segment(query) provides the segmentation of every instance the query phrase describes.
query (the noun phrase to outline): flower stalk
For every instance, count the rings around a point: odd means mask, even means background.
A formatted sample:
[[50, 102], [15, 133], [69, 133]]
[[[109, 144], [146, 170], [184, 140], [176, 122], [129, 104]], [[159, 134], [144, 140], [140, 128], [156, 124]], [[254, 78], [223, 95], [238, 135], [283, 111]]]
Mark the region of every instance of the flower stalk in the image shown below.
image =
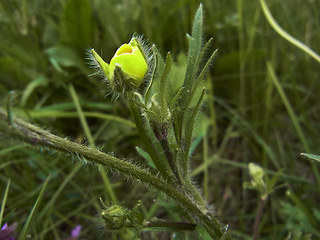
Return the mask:
[[218, 239], [223, 236], [226, 236], [225, 240], [231, 238], [227, 235], [226, 235], [223, 229], [223, 225], [214, 217], [197, 205], [193, 200], [170, 184], [164, 179], [154, 175], [148, 171], [126, 161], [122, 160], [100, 151], [92, 147], [85, 146], [68, 140], [48, 132], [32, 124], [28, 123], [21, 119], [14, 117], [12, 119], [14, 126], [10, 125], [8, 118], [8, 114], [2, 109], [0, 107], [0, 132], [4, 135], [41, 147], [46, 147], [80, 157], [88, 161], [107, 167], [112, 170], [124, 175], [133, 180], [137, 180], [141, 183], [154, 188], [164, 193], [173, 199], [182, 206], [199, 221], [199, 223], [203, 224], [208, 232], [214, 239]]

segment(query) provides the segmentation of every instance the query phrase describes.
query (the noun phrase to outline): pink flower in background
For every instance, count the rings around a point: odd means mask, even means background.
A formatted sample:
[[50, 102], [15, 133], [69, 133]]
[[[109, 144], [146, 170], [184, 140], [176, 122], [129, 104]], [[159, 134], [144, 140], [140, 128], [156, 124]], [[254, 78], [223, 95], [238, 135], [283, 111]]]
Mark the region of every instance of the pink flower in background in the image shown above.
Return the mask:
[[14, 240], [16, 239], [12, 236], [17, 226], [17, 223], [15, 223], [9, 226], [6, 222], [6, 224], [4, 224], [0, 231], [0, 240]]
[[71, 237], [66, 240], [77, 240], [80, 235], [81, 230], [82, 226], [81, 225], [77, 225], [74, 229], [71, 230]]

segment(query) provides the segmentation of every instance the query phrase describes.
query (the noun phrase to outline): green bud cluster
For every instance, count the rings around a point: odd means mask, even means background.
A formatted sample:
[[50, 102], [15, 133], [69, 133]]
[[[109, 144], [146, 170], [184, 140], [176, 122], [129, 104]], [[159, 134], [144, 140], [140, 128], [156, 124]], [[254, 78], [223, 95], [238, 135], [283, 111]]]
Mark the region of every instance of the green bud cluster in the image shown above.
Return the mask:
[[144, 217], [143, 215], [138, 209], [140, 206], [140, 201], [130, 210], [118, 205], [113, 205], [109, 207], [107, 207], [103, 202], [101, 198], [100, 200], [105, 209], [104, 208], [101, 212], [101, 217], [107, 230], [114, 231], [122, 230], [123, 228], [128, 227], [133, 227], [139, 230], [142, 226], [144, 221]]
[[244, 188], [254, 189], [258, 191], [260, 194], [260, 198], [264, 200], [267, 199], [268, 195], [274, 191], [275, 190], [275, 186], [282, 172], [282, 170], [278, 171], [272, 178], [269, 178], [265, 173], [262, 167], [254, 163], [249, 163], [248, 167], [249, 169], [249, 173], [252, 180], [249, 182], [244, 182], [243, 184]]
[[102, 210], [101, 215], [107, 229], [110, 230], [121, 230], [125, 225], [125, 224], [127, 217], [127, 211], [126, 209], [122, 207], [117, 205], [114, 205], [104, 210]]

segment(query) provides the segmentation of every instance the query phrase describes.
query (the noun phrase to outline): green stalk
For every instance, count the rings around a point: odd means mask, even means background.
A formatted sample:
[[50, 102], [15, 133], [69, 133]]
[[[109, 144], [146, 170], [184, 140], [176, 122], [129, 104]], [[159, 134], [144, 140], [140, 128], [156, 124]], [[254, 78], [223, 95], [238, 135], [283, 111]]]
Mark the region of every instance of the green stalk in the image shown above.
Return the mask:
[[265, 1], [266, 0], [260, 0], [260, 3], [264, 14], [267, 20], [271, 26], [279, 35], [292, 44], [300, 49], [320, 63], [320, 57], [318, 54], [303, 43], [294, 38], [281, 28], [275, 20], [272, 15]]
[[[299, 122], [298, 118], [295, 113], [293, 108], [282, 87], [278, 79], [270, 62], [267, 62], [267, 69], [270, 76], [282, 100], [283, 104], [284, 104], [292, 122], [294, 127], [301, 142], [304, 148], [307, 152], [311, 152], [311, 150], [306, 137], [305, 136]], [[320, 188], [320, 175], [319, 170], [317, 166], [314, 161], [310, 161], [311, 166], [316, 179], [317, 184]]]
[[7, 184], [5, 191], [4, 196], [2, 200], [1, 208], [0, 213], [0, 228], [2, 227], [2, 223], [4, 212], [6, 202], [8, 195], [9, 190], [11, 181], [9, 178]]
[[93, 147], [94, 146], [94, 142], [93, 137], [90, 130], [80, 104], [79, 99], [73, 86], [73, 85], [70, 84], [69, 86], [69, 90], [74, 103], [80, 120], [84, 133], [90, 145], [91, 146]]
[[[91, 147], [95, 147], [94, 139], [91, 133], [90, 129], [83, 111], [78, 97], [73, 85], [69, 84], [69, 90], [74, 103], [85, 135]], [[113, 202], [117, 202], [117, 199], [110, 182], [107, 175], [105, 171], [99, 171], [100, 174], [103, 180], [108, 194]]]
[[144, 224], [144, 229], [147, 228], [154, 228], [161, 229], [163, 232], [164, 230], [171, 231], [194, 231], [197, 225], [196, 224], [180, 222], [176, 222], [158, 221], [146, 221]]
[[64, 152], [81, 156], [87, 160], [107, 167], [134, 180], [137, 180], [166, 194], [182, 206], [196, 219], [198, 219], [204, 226], [213, 239], [218, 239], [225, 235], [225, 239], [231, 239], [229, 235], [226, 235], [223, 229], [223, 225], [213, 216], [211, 216], [207, 211], [203, 211], [194, 201], [173, 186], [169, 184], [161, 178], [152, 174], [146, 170], [142, 169], [131, 163], [124, 161], [93, 148], [73, 142], [50, 133], [38, 127], [17, 118], [13, 118], [16, 127], [10, 126], [7, 121], [7, 113], [0, 108], [0, 131], [10, 136], [35, 145], [47, 147]]
[[171, 150], [169, 146], [168, 140], [166, 136], [165, 138], [158, 139], [164, 152], [171, 169], [175, 176], [179, 182], [180, 183], [181, 183], [180, 174], [179, 176], [178, 171], [172, 155]]
[[168, 179], [169, 175], [165, 167], [154, 148], [147, 134], [142, 121], [140, 113], [135, 104], [133, 100], [134, 100], [134, 94], [131, 92], [127, 92], [127, 96], [131, 114], [133, 118], [140, 136], [141, 140], [154, 163], [157, 168], [165, 179]]
[[35, 213], [37, 209], [38, 209], [43, 197], [45, 191], [47, 187], [48, 183], [50, 179], [50, 175], [49, 174], [45, 181], [40, 192], [36, 201], [34, 204], [34, 205], [28, 216], [28, 217], [19, 235], [19, 236], [18, 240], [22, 240], [26, 239], [27, 234], [31, 223]]

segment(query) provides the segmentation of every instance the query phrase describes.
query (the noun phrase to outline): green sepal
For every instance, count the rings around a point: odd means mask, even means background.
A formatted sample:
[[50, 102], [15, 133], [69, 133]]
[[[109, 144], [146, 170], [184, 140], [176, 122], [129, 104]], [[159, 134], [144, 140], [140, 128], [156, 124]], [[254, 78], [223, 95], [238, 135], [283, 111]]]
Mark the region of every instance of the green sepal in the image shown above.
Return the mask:
[[137, 203], [128, 214], [128, 218], [131, 222], [136, 228], [142, 228], [142, 225], [144, 221], [144, 216], [139, 210], [141, 204], [140, 203], [140, 199]]
[[106, 77], [109, 78], [109, 64], [104, 61], [100, 56], [99, 53], [98, 55], [94, 49], [91, 49], [90, 51], [92, 55], [99, 65]]
[[133, 47], [138, 47], [139, 50], [144, 58], [146, 62], [148, 62], [148, 58], [146, 54], [144, 47], [143, 49], [143, 45], [142, 43], [137, 37], [133, 36], [130, 41], [129, 44], [130, 45]]
[[150, 102], [153, 95], [159, 92], [160, 83], [160, 79], [159, 78], [161, 77], [163, 70], [165, 66], [165, 63], [163, 59], [156, 46], [154, 44], [152, 47], [154, 62], [154, 67], [152, 72], [152, 76], [148, 87], [145, 94], [145, 102], [146, 104]]

